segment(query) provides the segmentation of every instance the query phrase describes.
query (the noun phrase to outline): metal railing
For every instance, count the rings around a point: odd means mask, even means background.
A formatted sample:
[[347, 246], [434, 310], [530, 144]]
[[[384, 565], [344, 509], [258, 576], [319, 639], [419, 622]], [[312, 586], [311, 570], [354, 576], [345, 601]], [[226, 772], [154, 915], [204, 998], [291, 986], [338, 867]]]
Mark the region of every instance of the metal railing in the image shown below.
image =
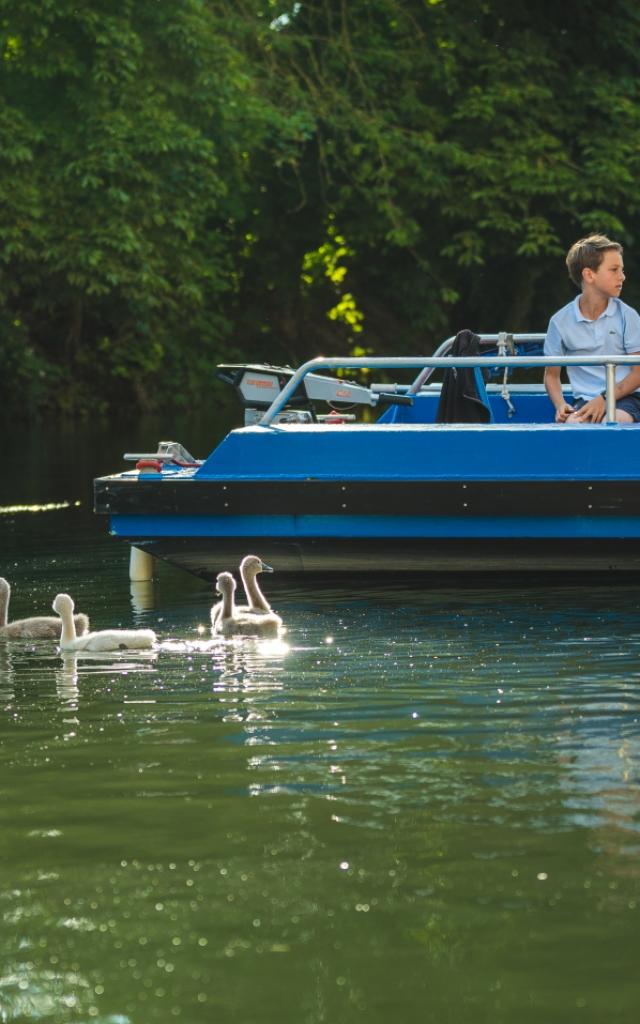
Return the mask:
[[[269, 426], [295, 393], [306, 375], [321, 370], [352, 369], [420, 369], [421, 373], [411, 387], [415, 385], [425, 370], [430, 368], [473, 367], [529, 367], [606, 366], [606, 423], [615, 423], [615, 367], [639, 365], [638, 355], [618, 356], [493, 356], [457, 357], [432, 355], [409, 357], [319, 357], [308, 361], [300, 366], [277, 396], [259, 421], [258, 426]], [[544, 335], [515, 335], [511, 336], [514, 342], [543, 339]], [[483, 340], [497, 340], [498, 335], [482, 335]]]
[[[480, 345], [496, 345], [498, 356], [508, 356], [511, 349], [511, 354], [515, 356], [514, 346], [518, 343], [527, 342], [543, 342], [546, 336], [544, 333], [533, 333], [515, 334], [507, 332], [478, 335]], [[434, 372], [435, 366], [425, 366], [411, 385], [408, 393], [416, 395]], [[449, 355], [457, 336], [450, 336], [441, 343], [433, 354], [435, 358]]]

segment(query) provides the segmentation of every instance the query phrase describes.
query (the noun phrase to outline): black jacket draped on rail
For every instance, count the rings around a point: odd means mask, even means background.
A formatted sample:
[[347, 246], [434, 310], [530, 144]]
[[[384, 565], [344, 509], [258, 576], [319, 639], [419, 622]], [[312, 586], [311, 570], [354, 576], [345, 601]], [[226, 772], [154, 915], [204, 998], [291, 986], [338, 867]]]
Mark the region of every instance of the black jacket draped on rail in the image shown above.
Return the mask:
[[[436, 423], [490, 423], [491, 415], [482, 381], [479, 386], [474, 367], [451, 367], [444, 371], [441, 395], [436, 414]], [[455, 337], [450, 356], [471, 357], [480, 355], [480, 338], [470, 330], [462, 330]]]

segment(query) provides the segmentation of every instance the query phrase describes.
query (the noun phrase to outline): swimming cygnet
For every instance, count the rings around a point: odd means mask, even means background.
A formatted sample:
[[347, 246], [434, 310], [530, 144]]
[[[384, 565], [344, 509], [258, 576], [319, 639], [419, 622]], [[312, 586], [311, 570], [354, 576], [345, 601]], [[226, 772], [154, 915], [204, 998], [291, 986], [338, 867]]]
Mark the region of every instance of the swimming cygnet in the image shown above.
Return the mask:
[[240, 573], [248, 603], [245, 610], [258, 613], [270, 613], [272, 609], [262, 592], [257, 581], [257, 574], [261, 572], [274, 572], [273, 568], [262, 561], [257, 555], [246, 555], [240, 565]]
[[237, 583], [230, 572], [220, 572], [216, 580], [216, 589], [223, 599], [211, 611], [212, 627], [212, 632], [221, 636], [244, 635], [256, 635], [268, 637], [277, 637], [282, 622], [279, 616], [272, 612], [257, 614], [242, 607], [236, 607], [234, 601], [234, 594]]
[[156, 635], [152, 629], [129, 630], [125, 629], [111, 629], [92, 632], [81, 636], [77, 636], [73, 616], [74, 602], [69, 595], [62, 593], [55, 597], [52, 607], [60, 617], [62, 625], [60, 644], [61, 651], [115, 651], [129, 649], [150, 649], [156, 642]]
[[[263, 571], [274, 572], [273, 568], [262, 561], [257, 555], [246, 555], [240, 564], [240, 573], [248, 603], [244, 605], [234, 605], [236, 613], [268, 614], [272, 613], [271, 607], [261, 590], [256, 579], [258, 573]], [[211, 608], [211, 617], [212, 627], [216, 626], [215, 622], [222, 609], [223, 602], [219, 601]]]
[[[57, 616], [36, 616], [8, 622], [8, 609], [11, 591], [8, 581], [0, 576], [0, 636], [33, 639], [43, 638], [48, 639], [58, 639], [61, 635], [61, 619]], [[74, 619], [76, 632], [80, 635], [87, 634], [89, 627], [89, 619], [84, 613], [76, 613]]]

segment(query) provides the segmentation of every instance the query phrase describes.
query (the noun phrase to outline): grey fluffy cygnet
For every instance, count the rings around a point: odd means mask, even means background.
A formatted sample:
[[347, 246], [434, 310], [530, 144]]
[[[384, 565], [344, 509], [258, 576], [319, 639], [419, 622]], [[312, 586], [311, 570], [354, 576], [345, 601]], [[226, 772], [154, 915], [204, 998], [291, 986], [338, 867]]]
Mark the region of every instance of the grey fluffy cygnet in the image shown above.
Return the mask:
[[225, 636], [242, 635], [250, 635], [268, 637], [277, 637], [282, 621], [278, 615], [270, 611], [266, 612], [256, 613], [245, 608], [235, 606], [234, 596], [236, 587], [235, 579], [230, 572], [220, 572], [216, 580], [216, 589], [223, 599], [211, 609], [212, 632], [217, 635]]
[[[12, 638], [43, 639], [60, 639], [62, 622], [58, 616], [36, 616], [8, 622], [8, 611], [11, 589], [8, 581], [0, 576], [0, 636]], [[89, 618], [83, 613], [77, 613], [74, 617], [75, 629], [79, 635], [86, 634], [89, 628]]]

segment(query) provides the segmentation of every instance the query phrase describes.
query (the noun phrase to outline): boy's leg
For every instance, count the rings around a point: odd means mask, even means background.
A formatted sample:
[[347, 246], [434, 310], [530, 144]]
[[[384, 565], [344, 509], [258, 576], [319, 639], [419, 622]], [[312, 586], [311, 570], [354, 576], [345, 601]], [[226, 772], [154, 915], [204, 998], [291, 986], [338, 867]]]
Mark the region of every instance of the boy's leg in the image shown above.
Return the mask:
[[627, 423], [640, 422], [640, 396], [635, 392], [620, 399], [616, 404], [616, 421], [620, 423]]

